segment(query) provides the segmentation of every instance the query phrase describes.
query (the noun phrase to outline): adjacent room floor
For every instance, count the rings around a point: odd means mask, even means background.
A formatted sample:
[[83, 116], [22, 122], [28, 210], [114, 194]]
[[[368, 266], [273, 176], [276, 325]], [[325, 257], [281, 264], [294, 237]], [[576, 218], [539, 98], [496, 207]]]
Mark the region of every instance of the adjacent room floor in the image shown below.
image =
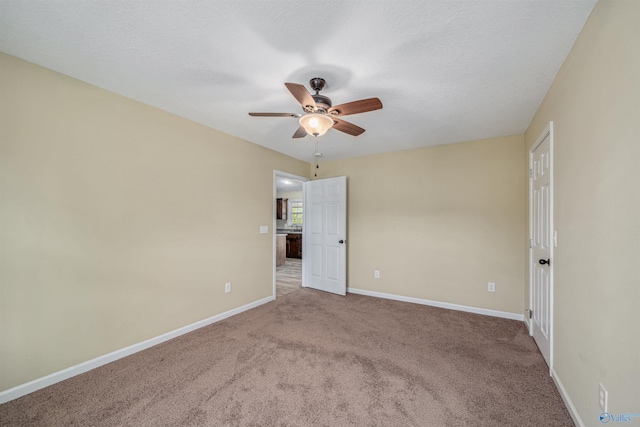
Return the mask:
[[294, 291], [301, 289], [302, 277], [302, 259], [292, 258], [286, 258], [285, 264], [276, 268], [276, 298], [278, 298]]

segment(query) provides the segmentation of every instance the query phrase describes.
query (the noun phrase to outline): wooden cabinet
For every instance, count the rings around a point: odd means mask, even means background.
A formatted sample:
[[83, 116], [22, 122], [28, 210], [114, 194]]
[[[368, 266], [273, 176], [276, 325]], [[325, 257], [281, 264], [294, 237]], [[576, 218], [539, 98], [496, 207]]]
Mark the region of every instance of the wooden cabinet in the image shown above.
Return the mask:
[[287, 211], [288, 199], [284, 198], [277, 198], [276, 201], [276, 218], [282, 220], [286, 220], [287, 218]]
[[285, 251], [286, 251], [285, 247], [288, 247], [286, 236], [283, 234], [278, 234], [276, 237], [276, 266], [280, 266], [285, 264]]
[[287, 234], [286, 251], [286, 256], [289, 258], [302, 258], [302, 234]]

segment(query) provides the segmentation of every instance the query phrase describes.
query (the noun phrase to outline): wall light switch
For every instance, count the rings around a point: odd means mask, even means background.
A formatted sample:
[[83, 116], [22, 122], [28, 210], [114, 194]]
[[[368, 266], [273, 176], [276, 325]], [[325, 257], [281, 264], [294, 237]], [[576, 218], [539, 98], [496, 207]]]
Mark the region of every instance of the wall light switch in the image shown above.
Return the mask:
[[268, 232], [269, 227], [267, 226], [260, 226], [260, 234], [267, 234]]
[[495, 283], [493, 282], [489, 282], [488, 285], [488, 291], [491, 292], [495, 292]]

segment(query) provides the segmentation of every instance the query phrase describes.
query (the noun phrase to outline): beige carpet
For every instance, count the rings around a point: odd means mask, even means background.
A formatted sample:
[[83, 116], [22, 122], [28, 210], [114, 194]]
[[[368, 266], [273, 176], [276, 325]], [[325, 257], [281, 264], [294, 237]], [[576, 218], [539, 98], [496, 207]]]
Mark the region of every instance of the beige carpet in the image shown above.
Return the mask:
[[537, 426], [568, 426], [573, 424], [549, 376], [547, 367], [522, 322], [471, 314], [351, 294], [342, 297], [304, 288], [267, 304], [0, 406], [0, 423], [4, 426], [167, 426]]

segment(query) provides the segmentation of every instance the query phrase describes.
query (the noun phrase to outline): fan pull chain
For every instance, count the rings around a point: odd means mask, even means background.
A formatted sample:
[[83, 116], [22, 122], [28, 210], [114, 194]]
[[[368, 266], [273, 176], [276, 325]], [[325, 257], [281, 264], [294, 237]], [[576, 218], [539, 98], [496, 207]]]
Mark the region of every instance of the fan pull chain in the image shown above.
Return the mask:
[[318, 160], [318, 143], [316, 139], [316, 145], [314, 154], [315, 160], [315, 170], [314, 177], [317, 177], [317, 170], [319, 169]]

